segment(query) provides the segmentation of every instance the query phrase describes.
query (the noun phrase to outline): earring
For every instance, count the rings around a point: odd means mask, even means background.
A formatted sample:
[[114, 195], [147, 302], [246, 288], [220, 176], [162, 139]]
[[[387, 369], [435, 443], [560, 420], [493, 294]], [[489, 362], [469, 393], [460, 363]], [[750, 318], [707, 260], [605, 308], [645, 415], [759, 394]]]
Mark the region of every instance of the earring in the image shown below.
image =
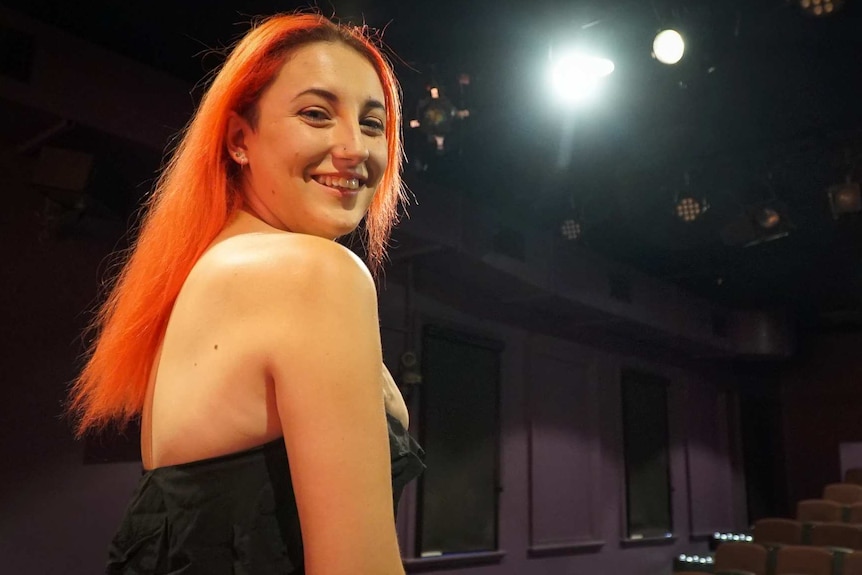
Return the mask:
[[244, 165], [247, 161], [247, 159], [244, 153], [240, 151], [236, 151], [238, 152], [235, 152], [235, 156], [241, 165]]

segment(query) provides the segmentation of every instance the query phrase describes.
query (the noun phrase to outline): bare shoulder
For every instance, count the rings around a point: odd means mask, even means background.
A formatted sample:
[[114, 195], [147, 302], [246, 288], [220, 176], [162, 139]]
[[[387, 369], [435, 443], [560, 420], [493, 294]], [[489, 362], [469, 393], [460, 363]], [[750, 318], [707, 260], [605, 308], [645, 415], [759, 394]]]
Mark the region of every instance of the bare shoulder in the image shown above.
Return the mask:
[[219, 284], [225, 292], [223, 296], [234, 292], [242, 297], [285, 300], [285, 295], [289, 293], [301, 294], [312, 289], [321, 296], [330, 291], [350, 289], [375, 294], [373, 279], [362, 260], [348, 249], [333, 241], [303, 234], [279, 233], [262, 234], [243, 234], [224, 240], [211, 249], [202, 257], [196, 272], [204, 282], [210, 285]]

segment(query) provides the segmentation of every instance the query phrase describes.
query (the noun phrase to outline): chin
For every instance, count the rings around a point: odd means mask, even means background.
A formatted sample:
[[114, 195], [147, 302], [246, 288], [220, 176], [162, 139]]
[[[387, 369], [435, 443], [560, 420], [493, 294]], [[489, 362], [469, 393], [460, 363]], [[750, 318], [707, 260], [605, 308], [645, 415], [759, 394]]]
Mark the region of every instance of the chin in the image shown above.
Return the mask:
[[349, 235], [358, 228], [358, 221], [357, 223], [347, 223], [339, 225], [332, 225], [321, 228], [313, 232], [308, 232], [313, 235], [324, 238], [334, 240]]

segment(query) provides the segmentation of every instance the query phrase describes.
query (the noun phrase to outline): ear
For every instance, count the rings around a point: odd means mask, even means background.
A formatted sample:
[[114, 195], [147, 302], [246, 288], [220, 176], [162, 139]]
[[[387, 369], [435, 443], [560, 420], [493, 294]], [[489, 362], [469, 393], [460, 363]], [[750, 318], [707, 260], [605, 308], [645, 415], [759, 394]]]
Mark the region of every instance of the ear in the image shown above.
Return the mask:
[[252, 129], [247, 120], [243, 117], [235, 112], [231, 112], [228, 123], [225, 139], [225, 147], [231, 159], [241, 166], [249, 163], [247, 144], [247, 137], [252, 133]]

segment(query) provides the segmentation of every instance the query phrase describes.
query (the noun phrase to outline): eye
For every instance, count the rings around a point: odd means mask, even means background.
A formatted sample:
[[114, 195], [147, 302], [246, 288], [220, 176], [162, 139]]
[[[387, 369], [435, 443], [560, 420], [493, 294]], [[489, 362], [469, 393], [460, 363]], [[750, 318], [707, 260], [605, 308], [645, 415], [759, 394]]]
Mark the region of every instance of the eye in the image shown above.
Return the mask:
[[373, 135], [379, 135], [385, 133], [385, 123], [378, 118], [374, 117], [369, 117], [362, 120], [361, 124], [367, 131]]
[[313, 124], [323, 124], [330, 120], [330, 115], [326, 110], [319, 108], [308, 108], [299, 112], [300, 117]]

